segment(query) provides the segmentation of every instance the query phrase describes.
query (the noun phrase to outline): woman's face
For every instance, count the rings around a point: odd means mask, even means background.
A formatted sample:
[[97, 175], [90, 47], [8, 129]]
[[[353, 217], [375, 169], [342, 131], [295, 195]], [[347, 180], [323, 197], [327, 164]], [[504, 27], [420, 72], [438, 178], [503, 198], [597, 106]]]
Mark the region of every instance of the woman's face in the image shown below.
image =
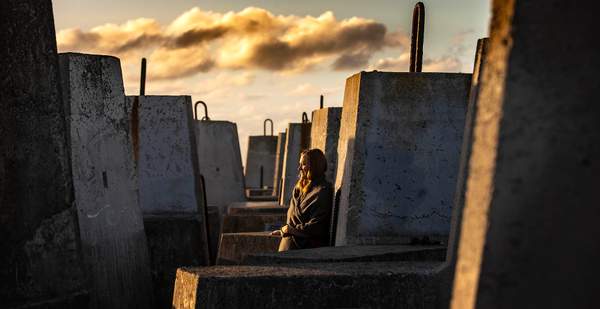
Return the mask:
[[308, 159], [306, 155], [301, 155], [298, 168], [300, 173], [301, 178], [307, 178], [309, 169], [309, 164]]

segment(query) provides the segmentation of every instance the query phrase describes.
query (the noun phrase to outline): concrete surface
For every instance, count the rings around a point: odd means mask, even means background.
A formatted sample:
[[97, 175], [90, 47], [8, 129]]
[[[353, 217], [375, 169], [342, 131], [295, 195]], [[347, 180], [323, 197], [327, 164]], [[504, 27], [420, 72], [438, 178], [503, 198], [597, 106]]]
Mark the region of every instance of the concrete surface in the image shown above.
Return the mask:
[[245, 257], [250, 254], [263, 253], [270, 253], [277, 252], [281, 238], [278, 236], [271, 236], [269, 231], [267, 232], [256, 232], [234, 233], [225, 233], [221, 234], [221, 238], [217, 261], [216, 265], [223, 265], [240, 264]]
[[304, 149], [303, 142], [307, 145], [310, 145], [310, 140], [304, 141], [302, 136], [303, 130], [308, 131], [308, 135], [310, 139], [310, 124], [294, 123], [290, 123], [286, 131], [286, 143], [283, 163], [282, 180], [282, 190], [279, 201], [280, 205], [288, 206], [293, 189], [298, 179], [298, 165], [301, 153]]
[[237, 127], [235, 123], [224, 121], [196, 121], [196, 140], [199, 170], [203, 174], [206, 182], [207, 203], [211, 206], [217, 206], [223, 209], [231, 203], [245, 200], [245, 187]]
[[222, 233], [258, 232], [261, 231], [271, 231], [279, 229], [285, 224], [287, 215], [282, 212], [278, 214], [253, 214], [227, 215], [223, 216], [223, 222], [221, 230]]
[[74, 201], [65, 113], [60, 90], [56, 43], [51, 0], [7, 0], [0, 2], [0, 86], [0, 193], [0, 301], [2, 307], [15, 307], [33, 305], [41, 302], [53, 303], [64, 308], [86, 307], [88, 299], [85, 295], [87, 278], [82, 265], [77, 217]]
[[600, 251], [596, 234], [600, 235], [598, 196], [600, 180], [600, 112], [599, 97], [600, 81], [597, 77], [600, 66], [597, 41], [589, 39], [600, 35], [597, 25], [596, 3], [589, 1], [536, 0], [532, 1], [494, 1], [487, 64], [482, 75], [474, 126], [472, 150], [470, 160], [452, 304], [452, 308], [598, 308], [600, 301], [597, 297]]
[[281, 183], [283, 167], [283, 162], [285, 150], [286, 138], [286, 133], [284, 132], [278, 134], [277, 143], [276, 159], [276, 163], [274, 172], [273, 187], [273, 195], [279, 199], [281, 192]]
[[449, 233], [452, 202], [455, 189], [471, 74], [433, 73], [402, 73], [362, 72], [347, 78], [338, 147], [338, 164], [335, 188], [340, 197], [336, 236], [336, 245], [400, 243], [423, 237], [445, 241]]
[[173, 302], [173, 308], [394, 308], [437, 308], [436, 290], [438, 286], [436, 269], [440, 263], [430, 262], [377, 262], [375, 263], [337, 263], [303, 264], [280, 266], [217, 266], [205, 268], [182, 268], [178, 269]]
[[271, 202], [253, 202], [233, 203], [229, 206], [227, 214], [231, 215], [248, 214], [287, 214], [288, 207], [282, 207], [276, 202], [269, 201]]
[[335, 180], [337, 164], [337, 151], [340, 125], [342, 111], [342, 107], [330, 107], [316, 110], [312, 112], [312, 117], [310, 145], [311, 149], [315, 148], [320, 149], [324, 153], [327, 160], [327, 170], [325, 176], [328, 181], [333, 184]]
[[481, 85], [480, 77], [486, 64], [485, 59], [489, 46], [489, 41], [486, 37], [485, 39], [479, 39], [476, 50], [474, 66], [466, 118], [458, 177], [452, 212], [450, 233], [448, 241], [448, 247], [447, 254], [440, 280], [444, 282], [441, 286], [449, 288], [440, 291], [440, 302], [443, 308], [448, 308], [450, 304], [451, 291], [460, 239], [460, 231], [464, 202], [464, 197], [466, 190], [466, 181], [468, 177], [468, 164], [471, 154], [471, 147], [473, 140], [472, 134], [473, 130], [474, 119], [477, 109], [477, 96], [478, 90]]
[[202, 197], [200, 186], [197, 151], [192, 113], [191, 98], [187, 96], [138, 96], [129, 98], [130, 108], [132, 112], [132, 136], [137, 164], [139, 179], [139, 195], [141, 207], [144, 213], [192, 213], [201, 212]]
[[151, 257], [152, 273], [152, 277], [154, 284], [154, 296], [156, 299], [157, 308], [169, 308], [173, 294], [174, 281], [177, 268], [184, 265], [195, 266], [204, 266], [208, 265], [207, 247], [202, 236], [204, 232], [203, 221], [200, 216], [192, 214], [187, 214], [177, 215], [169, 214], [167, 215], [144, 215], [144, 222]]
[[260, 167], [263, 166], [263, 188], [273, 188], [273, 181], [275, 169], [277, 142], [278, 136], [249, 136], [245, 170], [245, 183], [247, 188], [262, 189], [260, 186]]
[[369, 245], [364, 246], [352, 246], [324, 247], [273, 253], [262, 253], [249, 255], [244, 258], [242, 264], [247, 265], [273, 265], [280, 264], [313, 263], [352, 262], [370, 262], [393, 261], [438, 261], [442, 262], [445, 260], [446, 246], [394, 245], [381, 245], [377, 246]]
[[67, 121], [70, 128], [70, 143], [73, 183], [79, 222], [79, 229], [84, 256], [91, 279], [91, 308], [118, 308], [151, 307], [153, 303], [148, 250], [141, 211], [137, 194], [137, 177], [129, 133], [129, 117], [125, 108], [125, 97], [119, 59], [114, 57], [68, 53], [59, 55], [59, 59], [63, 98], [65, 103]]

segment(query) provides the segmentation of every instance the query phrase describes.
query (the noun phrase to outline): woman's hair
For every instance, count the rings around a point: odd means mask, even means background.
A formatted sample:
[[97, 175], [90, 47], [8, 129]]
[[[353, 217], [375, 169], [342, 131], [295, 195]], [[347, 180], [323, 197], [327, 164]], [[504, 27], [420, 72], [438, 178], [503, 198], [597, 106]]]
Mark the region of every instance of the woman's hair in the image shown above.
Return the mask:
[[316, 148], [314, 149], [306, 150], [302, 151], [301, 156], [305, 156], [309, 170], [306, 176], [306, 179], [300, 178], [298, 180], [296, 187], [306, 193], [312, 181], [323, 178], [327, 169], [327, 161], [322, 151]]
[[308, 163], [309, 171], [308, 176], [309, 180], [313, 180], [323, 178], [327, 169], [327, 162], [325, 157], [323, 153], [320, 149], [315, 148], [313, 149], [305, 150], [300, 154], [306, 156]]

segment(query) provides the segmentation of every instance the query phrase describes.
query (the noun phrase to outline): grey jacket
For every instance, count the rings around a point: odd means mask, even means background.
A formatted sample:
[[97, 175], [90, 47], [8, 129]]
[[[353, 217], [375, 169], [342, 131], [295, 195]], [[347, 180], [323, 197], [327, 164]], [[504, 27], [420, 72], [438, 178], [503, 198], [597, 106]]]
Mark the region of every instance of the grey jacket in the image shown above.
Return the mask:
[[313, 181], [307, 193], [303, 195], [299, 189], [295, 188], [293, 192], [288, 211], [286, 223], [288, 226], [288, 236], [282, 238], [278, 251], [283, 251], [319, 247], [328, 245], [332, 206], [333, 200], [333, 189], [331, 184], [323, 178], [318, 180]]

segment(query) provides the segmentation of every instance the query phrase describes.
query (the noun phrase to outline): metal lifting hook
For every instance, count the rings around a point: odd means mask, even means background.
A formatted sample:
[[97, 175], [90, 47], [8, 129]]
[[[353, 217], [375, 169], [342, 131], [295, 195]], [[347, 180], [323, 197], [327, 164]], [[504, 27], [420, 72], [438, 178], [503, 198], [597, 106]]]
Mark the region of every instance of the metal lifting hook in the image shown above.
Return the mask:
[[424, 29], [425, 15], [425, 7], [422, 2], [418, 2], [415, 6], [413, 12], [412, 27], [411, 44], [410, 61], [410, 65], [409, 72], [422, 72], [423, 52]]
[[273, 136], [273, 122], [272, 120], [267, 118], [267, 119], [264, 120], [263, 125], [263, 135], [266, 136], [266, 128], [267, 122], [270, 122], [271, 126], [271, 136]]
[[197, 108], [199, 104], [202, 104], [204, 106], [205, 116], [201, 119], [202, 121], [207, 120], [207, 121], [211, 119], [208, 116], [207, 106], [205, 102], [201, 101], [197, 101], [194, 106], [194, 119], [197, 120], [198, 120], [197, 113]]
[[303, 112], [302, 115], [302, 123], [309, 123], [308, 117], [306, 112]]

